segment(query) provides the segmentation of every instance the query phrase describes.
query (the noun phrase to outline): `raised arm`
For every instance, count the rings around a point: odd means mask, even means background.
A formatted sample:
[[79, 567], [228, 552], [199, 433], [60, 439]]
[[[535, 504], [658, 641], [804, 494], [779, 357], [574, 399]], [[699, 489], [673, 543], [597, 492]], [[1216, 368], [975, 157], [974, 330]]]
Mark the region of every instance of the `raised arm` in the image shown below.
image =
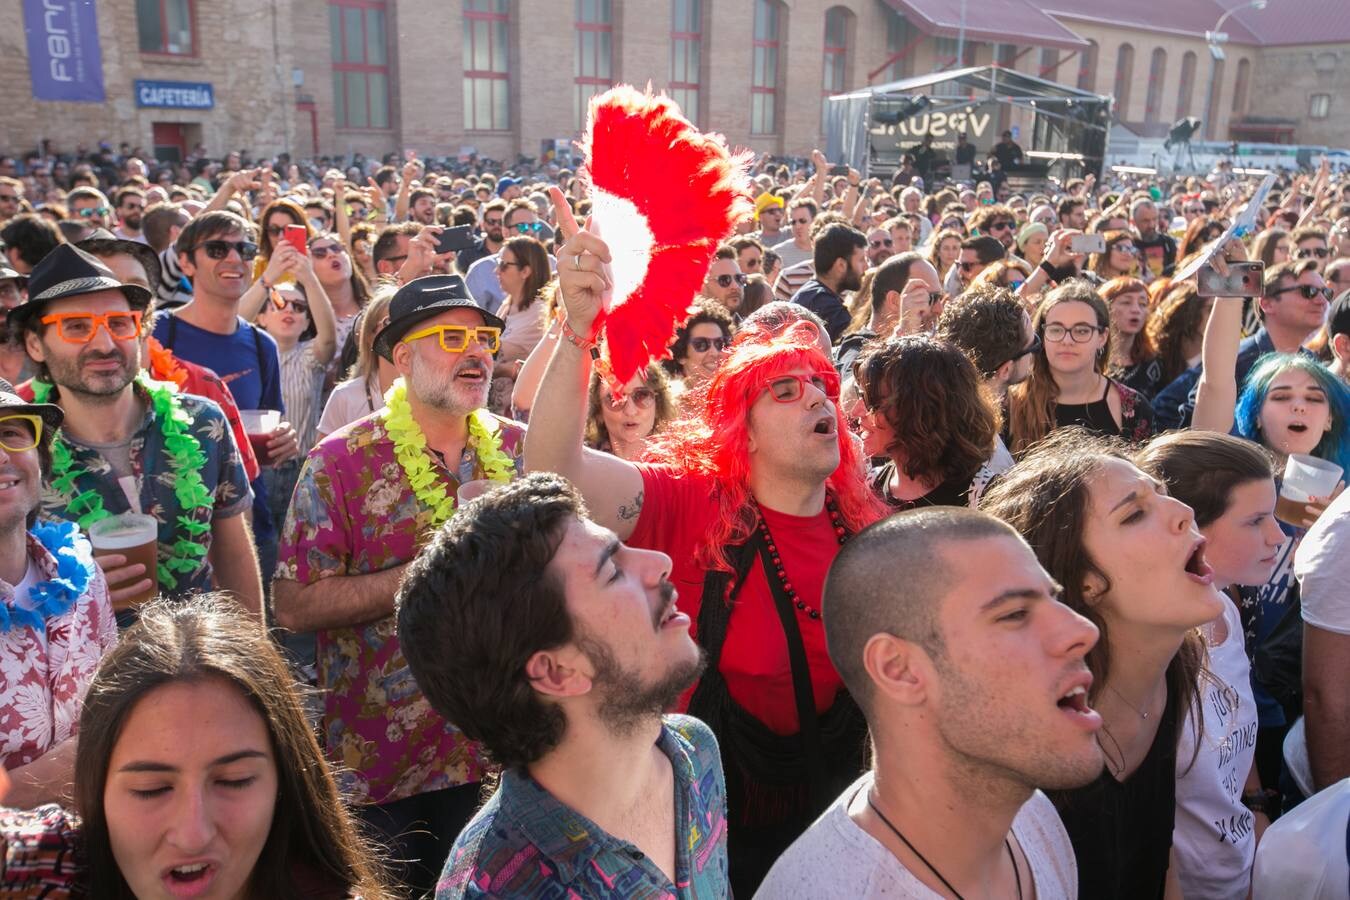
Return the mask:
[[316, 333], [311, 349], [316, 361], [326, 365], [336, 353], [336, 320], [330, 299], [314, 272], [311, 256], [298, 254], [294, 272], [295, 279], [304, 287], [309, 306], [311, 319], [315, 326]]
[[[1194, 429], [1230, 433], [1234, 423], [1238, 389], [1236, 381], [1236, 369], [1242, 325], [1242, 304], [1239, 298], [1215, 298], [1205, 330], [1202, 351], [1203, 369], [1198, 386], [1196, 404], [1192, 424]], [[1226, 262], [1221, 253], [1216, 255], [1212, 263], [1220, 272], [1227, 272]], [[1236, 257], [1240, 243], [1234, 240], [1225, 250]]]
[[621, 540], [631, 536], [641, 507], [643, 488], [642, 478], [635, 465], [611, 455], [590, 450], [583, 445], [587, 386], [592, 364], [589, 348], [579, 346], [587, 337], [601, 307], [601, 295], [610, 285], [602, 267], [611, 261], [608, 247], [598, 236], [579, 229], [560, 191], [549, 189], [566, 241], [557, 254], [561, 296], [567, 311], [567, 323], [563, 329], [563, 338], [553, 343], [553, 352], [536, 396], [524, 447], [526, 468], [530, 471], [550, 471], [563, 475], [581, 491], [595, 521], [615, 531]]

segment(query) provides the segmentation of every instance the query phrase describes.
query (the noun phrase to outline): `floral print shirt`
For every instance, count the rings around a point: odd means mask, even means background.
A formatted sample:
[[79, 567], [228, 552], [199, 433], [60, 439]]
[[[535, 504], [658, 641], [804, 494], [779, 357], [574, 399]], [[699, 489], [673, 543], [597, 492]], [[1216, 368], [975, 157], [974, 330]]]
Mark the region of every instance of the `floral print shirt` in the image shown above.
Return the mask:
[[[176, 397], [191, 420], [190, 432], [199, 442], [206, 461], [199, 471], [204, 488], [214, 496], [212, 508], [191, 510], [192, 516], [203, 523], [239, 515], [251, 507], [253, 497], [242, 459], [223, 410], [212, 400], [181, 392]], [[159, 522], [159, 559], [162, 564], [176, 541], [186, 536], [177, 521], [185, 513], [175, 492], [178, 474], [171, 466], [157, 414], [138, 385], [136, 392], [146, 403], [146, 415], [131, 439], [128, 451], [132, 472], [138, 483], [141, 509]], [[60, 519], [73, 519], [66, 510], [77, 494], [91, 489], [99, 494], [107, 511], [116, 515], [129, 510], [129, 504], [112, 464], [99, 447], [78, 442], [63, 431], [62, 437], [71, 450], [74, 470], [82, 470], [69, 492], [58, 491], [50, 480], [44, 485], [43, 514]], [[206, 556], [194, 571], [176, 575], [176, 587], [162, 592], [175, 598], [213, 589], [212, 568]], [[59, 402], [59, 391], [53, 393], [51, 402]], [[198, 539], [210, 542], [209, 533]]]
[[[95, 565], [86, 591], [66, 613], [46, 620], [45, 634], [30, 626], [16, 624], [10, 630], [0, 632], [0, 759], [7, 770], [31, 763], [77, 732], [80, 704], [102, 657], [117, 642], [117, 629], [103, 573]], [[28, 556], [36, 571], [36, 582], [58, 578], [58, 561], [35, 537], [28, 535]], [[15, 587], [0, 580], [0, 600], [12, 608], [15, 604]], [[92, 566], [92, 551], [86, 540], [77, 539], [76, 548], [81, 560]]]
[[[426, 792], [480, 781], [485, 770], [481, 748], [436, 714], [415, 683], [395, 633], [395, 618], [391, 615], [363, 625], [319, 630], [315, 635], [319, 686], [324, 689], [323, 731], [326, 747], [354, 801], [383, 804]], [[380, 413], [359, 420], [327, 437], [311, 451], [298, 478], [282, 534], [276, 576], [310, 586], [324, 578], [362, 575], [382, 571], [412, 560], [432, 531], [432, 512], [415, 495], [400, 465]], [[472, 450], [466, 449], [453, 473], [441, 464], [434, 467], [452, 495], [461, 482], [484, 477]], [[502, 449], [521, 471], [524, 427], [499, 418]]]

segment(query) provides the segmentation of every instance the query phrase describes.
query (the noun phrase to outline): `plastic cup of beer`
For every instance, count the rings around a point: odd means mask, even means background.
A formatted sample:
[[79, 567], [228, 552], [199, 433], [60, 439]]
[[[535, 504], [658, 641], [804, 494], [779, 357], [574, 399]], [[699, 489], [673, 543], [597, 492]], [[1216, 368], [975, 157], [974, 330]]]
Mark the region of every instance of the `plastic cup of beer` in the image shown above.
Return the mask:
[[474, 499], [486, 493], [496, 485], [489, 479], [478, 479], [462, 483], [457, 490], [457, 506], [462, 507]]
[[270, 465], [271, 459], [267, 444], [281, 421], [281, 413], [275, 410], [239, 410], [241, 422], [260, 466]]
[[1275, 513], [1277, 518], [1289, 524], [1302, 526], [1307, 514], [1305, 507], [1316, 497], [1327, 499], [1335, 490], [1343, 473], [1343, 467], [1316, 457], [1300, 454], [1290, 454], [1287, 460]]
[[[90, 526], [89, 537], [96, 557], [111, 554], [119, 554], [125, 557], [127, 567], [139, 563], [145, 566], [145, 573], [131, 581], [135, 582], [147, 578], [151, 581], [148, 588], [135, 596], [116, 604], [115, 610], [135, 608], [153, 599], [158, 593], [157, 572], [158, 522], [153, 516], [128, 512], [103, 519]], [[114, 590], [119, 585], [110, 585]]]

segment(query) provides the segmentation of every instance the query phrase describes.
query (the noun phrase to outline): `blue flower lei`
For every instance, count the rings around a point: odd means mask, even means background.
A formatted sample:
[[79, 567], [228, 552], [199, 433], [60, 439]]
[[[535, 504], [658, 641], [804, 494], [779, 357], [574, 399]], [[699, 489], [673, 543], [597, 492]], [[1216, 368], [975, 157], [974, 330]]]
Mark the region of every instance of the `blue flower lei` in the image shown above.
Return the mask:
[[92, 549], [72, 521], [39, 522], [30, 532], [55, 559], [57, 564], [57, 578], [39, 582], [31, 587], [29, 596], [33, 609], [24, 609], [0, 603], [0, 632], [9, 632], [19, 627], [30, 627], [44, 631], [47, 620], [66, 614], [86, 592], [93, 575]]

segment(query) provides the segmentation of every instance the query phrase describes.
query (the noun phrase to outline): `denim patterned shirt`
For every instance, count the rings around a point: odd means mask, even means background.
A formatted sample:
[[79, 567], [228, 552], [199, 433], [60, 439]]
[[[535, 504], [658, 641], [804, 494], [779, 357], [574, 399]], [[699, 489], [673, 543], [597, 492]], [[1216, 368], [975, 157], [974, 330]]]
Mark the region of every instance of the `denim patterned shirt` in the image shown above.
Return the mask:
[[436, 900], [467, 898], [556, 898], [562, 900], [605, 898], [628, 900], [708, 900], [730, 896], [727, 874], [725, 786], [716, 738], [706, 724], [690, 716], [666, 715], [657, 746], [669, 757], [674, 777], [676, 848], [674, 883], [634, 845], [615, 838], [554, 797], [523, 770], [503, 771], [500, 787], [458, 837], [447, 860], [436, 893]]
[[[178, 393], [178, 400], [191, 421], [189, 432], [199, 443], [206, 462], [199, 471], [204, 488], [213, 495], [213, 507], [190, 511], [194, 520], [204, 523], [242, 514], [251, 507], [252, 494], [242, 459], [224, 412], [214, 401], [191, 394]], [[185, 536], [177, 521], [185, 513], [175, 492], [178, 473], [172, 469], [157, 415], [139, 385], [135, 389], [146, 405], [145, 417], [131, 438], [128, 451], [132, 473], [138, 484], [141, 510], [159, 522], [159, 558], [162, 563], [175, 542]], [[131, 508], [111, 463], [97, 447], [73, 440], [63, 429], [62, 436], [72, 453], [74, 469], [81, 471], [71, 491], [63, 493], [55, 489], [50, 480], [43, 485], [42, 513], [55, 518], [68, 519], [67, 507], [76, 494], [89, 490], [97, 491], [109, 513], [119, 514]], [[212, 590], [212, 566], [204, 556], [193, 572], [176, 575], [177, 585], [170, 591], [161, 586], [163, 593], [176, 597]], [[52, 402], [59, 402], [59, 389], [52, 394]], [[210, 532], [198, 539], [210, 544]]]

